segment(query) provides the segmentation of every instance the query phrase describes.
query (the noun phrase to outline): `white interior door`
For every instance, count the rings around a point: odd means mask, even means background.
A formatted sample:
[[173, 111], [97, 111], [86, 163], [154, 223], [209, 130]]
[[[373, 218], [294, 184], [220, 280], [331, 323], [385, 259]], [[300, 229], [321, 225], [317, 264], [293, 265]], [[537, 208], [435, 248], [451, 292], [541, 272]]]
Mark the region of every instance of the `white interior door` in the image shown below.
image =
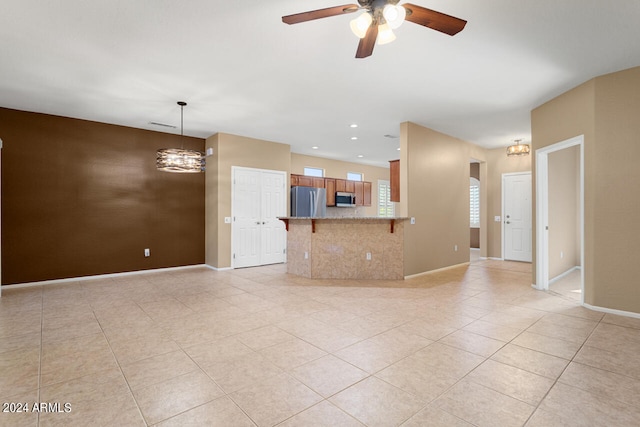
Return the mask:
[[532, 198], [531, 175], [530, 171], [525, 173], [509, 174], [503, 174], [503, 241], [504, 259], [508, 260], [532, 262]]
[[276, 218], [286, 215], [286, 172], [233, 167], [233, 198], [232, 205], [233, 217], [232, 228], [233, 250], [233, 267], [238, 268], [285, 262], [286, 234], [284, 223]]

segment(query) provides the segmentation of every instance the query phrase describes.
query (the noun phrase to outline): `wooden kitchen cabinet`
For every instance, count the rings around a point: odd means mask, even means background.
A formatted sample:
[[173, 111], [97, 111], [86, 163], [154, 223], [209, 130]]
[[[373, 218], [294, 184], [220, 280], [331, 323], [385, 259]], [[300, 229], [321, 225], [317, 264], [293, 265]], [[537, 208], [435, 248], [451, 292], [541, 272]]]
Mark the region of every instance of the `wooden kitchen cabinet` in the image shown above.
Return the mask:
[[335, 192], [343, 192], [356, 193], [356, 206], [371, 206], [371, 202], [372, 182], [351, 181], [343, 179], [329, 178], [313, 177], [295, 174], [290, 175], [291, 186], [302, 186], [320, 188], [326, 188], [327, 206], [335, 206]]
[[325, 188], [325, 178], [319, 177], [313, 177], [312, 180], [312, 186], [316, 188]]
[[356, 181], [345, 180], [345, 191], [351, 193], [355, 193], [355, 185]]
[[364, 186], [362, 181], [356, 181], [358, 182], [353, 182], [354, 186], [354, 190], [356, 202], [356, 206], [363, 206], [364, 198]]
[[389, 161], [390, 165], [390, 201], [396, 202], [400, 202], [400, 160], [392, 160], [394, 161]]
[[325, 188], [324, 178], [320, 177], [315, 177], [307, 176], [303, 175], [291, 174], [291, 186], [300, 186], [320, 188]]
[[363, 205], [366, 206], [371, 206], [372, 202], [372, 183], [370, 182], [363, 182]]
[[335, 206], [336, 179], [330, 178], [325, 178], [324, 181], [324, 187], [326, 190], [327, 206]]

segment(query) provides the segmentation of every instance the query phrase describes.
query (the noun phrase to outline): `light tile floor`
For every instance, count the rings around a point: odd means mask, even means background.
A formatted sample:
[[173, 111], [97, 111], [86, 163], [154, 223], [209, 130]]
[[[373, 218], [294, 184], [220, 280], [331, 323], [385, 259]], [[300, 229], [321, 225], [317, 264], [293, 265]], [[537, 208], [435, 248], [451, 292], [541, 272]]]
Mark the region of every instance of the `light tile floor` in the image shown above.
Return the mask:
[[556, 293], [570, 299], [580, 302], [582, 294], [581, 271], [579, 270], [575, 270], [565, 276], [549, 284], [549, 288], [552, 293]]
[[[589, 311], [564, 297], [531, 289], [531, 265], [482, 259], [465, 266], [403, 281], [317, 281], [286, 275], [284, 265], [220, 272], [199, 268], [24, 288], [5, 288], [0, 303], [0, 396], [3, 403], [1, 426], [69, 425], [160, 426], [364, 426], [640, 426], [640, 320]], [[48, 403], [47, 411], [32, 412], [35, 402]], [[14, 413], [26, 402], [30, 412]]]

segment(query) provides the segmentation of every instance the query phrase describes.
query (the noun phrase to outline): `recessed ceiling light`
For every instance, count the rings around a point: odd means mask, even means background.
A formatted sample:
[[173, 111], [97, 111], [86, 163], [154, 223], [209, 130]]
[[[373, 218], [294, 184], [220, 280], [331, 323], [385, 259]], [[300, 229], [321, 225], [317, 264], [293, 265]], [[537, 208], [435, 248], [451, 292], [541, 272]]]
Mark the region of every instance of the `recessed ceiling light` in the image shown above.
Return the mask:
[[320, 147], [316, 146], [311, 147], [312, 149], [316, 150]]
[[357, 128], [358, 126], [358, 125], [354, 123], [355, 124], [351, 124], [350, 127], [353, 128]]
[[359, 138], [357, 136], [353, 136], [352, 138], [351, 136], [351, 140], [356, 140]]
[[359, 158], [363, 158], [365, 156], [361, 154], [360, 154], [356, 156]]

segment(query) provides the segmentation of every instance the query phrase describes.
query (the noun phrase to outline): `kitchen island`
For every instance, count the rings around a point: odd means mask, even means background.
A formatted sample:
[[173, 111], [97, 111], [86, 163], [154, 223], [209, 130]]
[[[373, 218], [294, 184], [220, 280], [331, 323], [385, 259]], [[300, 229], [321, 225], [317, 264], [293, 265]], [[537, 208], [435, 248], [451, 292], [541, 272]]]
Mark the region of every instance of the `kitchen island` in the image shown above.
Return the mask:
[[311, 278], [328, 279], [377, 279], [396, 280], [404, 278], [404, 262], [403, 251], [404, 221], [409, 218], [399, 217], [348, 217], [328, 218], [280, 217], [287, 227], [287, 273]]

